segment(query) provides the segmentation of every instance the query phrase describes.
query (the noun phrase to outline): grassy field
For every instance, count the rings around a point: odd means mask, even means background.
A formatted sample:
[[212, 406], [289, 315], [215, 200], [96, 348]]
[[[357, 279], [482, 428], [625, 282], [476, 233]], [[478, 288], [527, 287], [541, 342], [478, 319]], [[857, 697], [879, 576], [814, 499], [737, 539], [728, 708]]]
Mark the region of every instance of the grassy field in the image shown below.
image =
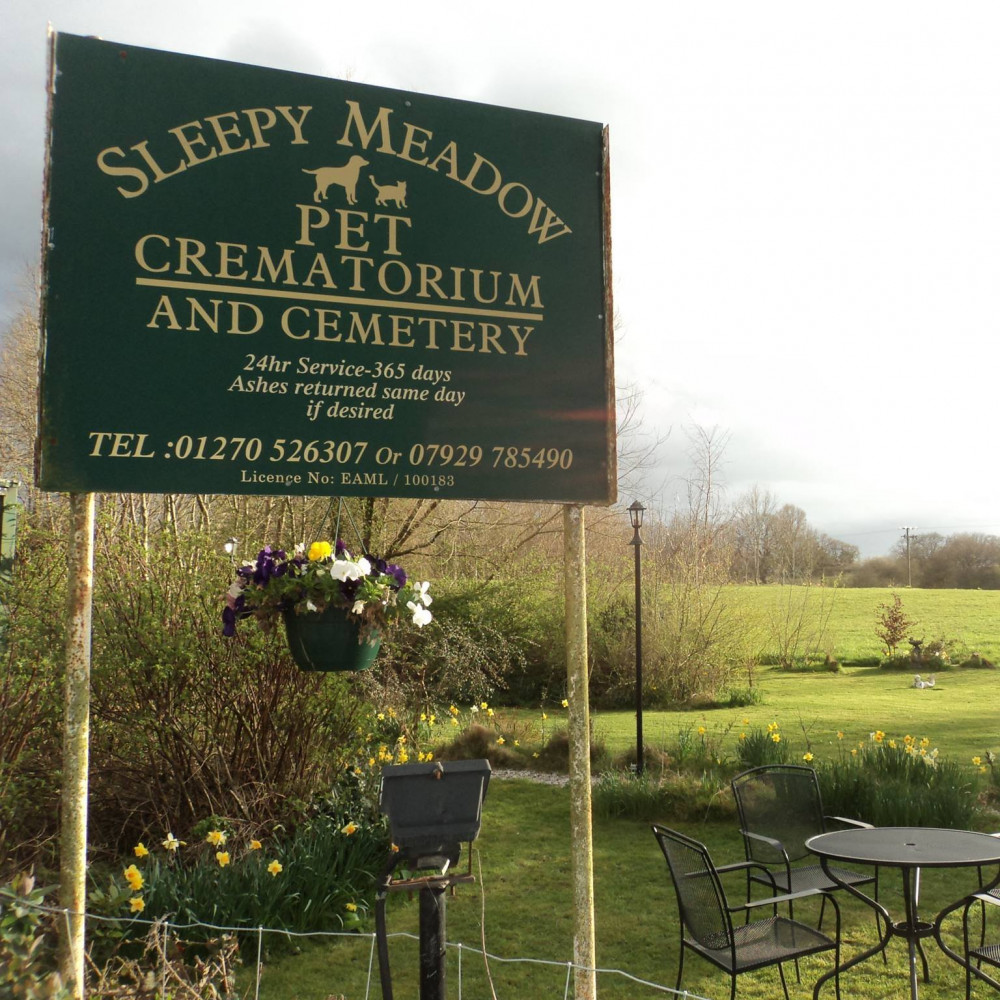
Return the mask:
[[[644, 712], [644, 740], [648, 745], [667, 749], [677, 743], [678, 734], [705, 727], [707, 737], [714, 740], [724, 755], [732, 755], [740, 732], [754, 726], [761, 728], [778, 721], [783, 735], [799, 753], [812, 752], [818, 760], [841, 751], [843, 743], [852, 745], [877, 729], [897, 738], [907, 734], [927, 738], [943, 752], [960, 760], [989, 751], [1000, 752], [1000, 670], [953, 670], [937, 675], [934, 689], [912, 688], [912, 674], [850, 667], [838, 672], [788, 672], [766, 667], [759, 674], [760, 703], [745, 708], [666, 712]], [[635, 712], [602, 712], [594, 718], [594, 733], [614, 755], [635, 744]]]
[[[1000, 591], [806, 587], [796, 586], [735, 586], [727, 589], [732, 598], [774, 625], [804, 616], [813, 624], [821, 620], [825, 622], [824, 646], [842, 662], [881, 656], [884, 648], [875, 633], [878, 604], [892, 602], [892, 593], [900, 594], [904, 611], [915, 623], [909, 637], [930, 642], [937, 639], [955, 642], [1000, 663]], [[778, 653], [773, 638], [765, 652]], [[909, 645], [904, 643], [903, 652], [909, 652]]]
[[[510, 960], [531, 959], [553, 964], [493, 960], [488, 966], [497, 1000], [557, 1000], [565, 995], [568, 960], [572, 957], [573, 926], [567, 789], [525, 782], [496, 780], [489, 789], [474, 870], [483, 877], [448, 900], [448, 939]], [[870, 730], [929, 737], [946, 757], [960, 760], [1000, 746], [997, 728], [1000, 674], [983, 669], [943, 673], [935, 690], [909, 688], [909, 676], [854, 667], [839, 674], [761, 672], [762, 704], [746, 709], [650, 714], [645, 728], [648, 742], [670, 744], [680, 730], [718, 742], [721, 751], [734, 742], [745, 718], [762, 727], [775, 720], [798, 751], [808, 747], [816, 755], [841, 752], [838, 730], [849, 740], [866, 739]], [[677, 965], [677, 912], [666, 868], [647, 822], [595, 819], [594, 856], [598, 966], [612, 971], [599, 973], [598, 988], [601, 1000], [644, 1000], [665, 995], [635, 979], [673, 987]], [[348, 1000], [380, 996], [376, 967], [370, 970], [370, 937], [344, 943], [305, 947], [300, 955], [266, 964], [261, 981], [260, 1000], [322, 1000], [343, 995]], [[843, 996], [883, 1000], [907, 995], [905, 947], [897, 941], [890, 946], [889, 968], [874, 960], [846, 973]], [[694, 824], [658, 817], [708, 844], [718, 864], [742, 858], [742, 845], [730, 812], [721, 808]], [[922, 913], [930, 913], [973, 888], [974, 873], [927, 871], [921, 887]], [[962, 971], [928, 942], [932, 982], [920, 985], [922, 1000], [951, 1000], [964, 994]], [[417, 941], [401, 936], [390, 942], [396, 997], [417, 996]], [[876, 940], [871, 912], [855, 900], [843, 899], [844, 948], [852, 954]], [[694, 995], [711, 999], [728, 996], [728, 980], [697, 959], [688, 959], [684, 985]], [[462, 998], [492, 998], [483, 959], [468, 951], [462, 953]], [[613, 746], [634, 740], [634, 718], [628, 712], [596, 715], [594, 732]], [[774, 970], [742, 976], [738, 995], [745, 1000], [772, 1000], [781, 990]], [[399, 901], [390, 911], [389, 932], [418, 933], [416, 903]], [[789, 983], [793, 998], [809, 997], [816, 977], [831, 966], [827, 957], [804, 963], [801, 984]], [[900, 885], [891, 875], [883, 883], [882, 898], [893, 915], [901, 912]], [[449, 950], [449, 997], [459, 997], [458, 949]], [[524, 733], [540, 716], [524, 712], [517, 722]], [[945, 930], [954, 948], [960, 923], [953, 917]], [[742, 884], [731, 887], [738, 898]], [[832, 985], [822, 995], [833, 997]]]

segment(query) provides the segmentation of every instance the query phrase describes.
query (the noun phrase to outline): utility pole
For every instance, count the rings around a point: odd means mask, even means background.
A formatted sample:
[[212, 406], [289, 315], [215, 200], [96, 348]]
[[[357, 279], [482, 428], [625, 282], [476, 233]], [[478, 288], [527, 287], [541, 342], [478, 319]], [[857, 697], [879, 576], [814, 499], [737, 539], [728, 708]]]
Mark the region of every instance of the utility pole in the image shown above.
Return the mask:
[[916, 529], [909, 526], [903, 526], [899, 529], [904, 532], [904, 536], [906, 545], [906, 550], [907, 572], [908, 580], [907, 585], [909, 589], [912, 585], [910, 550], [910, 540], [919, 537], [912, 533]]

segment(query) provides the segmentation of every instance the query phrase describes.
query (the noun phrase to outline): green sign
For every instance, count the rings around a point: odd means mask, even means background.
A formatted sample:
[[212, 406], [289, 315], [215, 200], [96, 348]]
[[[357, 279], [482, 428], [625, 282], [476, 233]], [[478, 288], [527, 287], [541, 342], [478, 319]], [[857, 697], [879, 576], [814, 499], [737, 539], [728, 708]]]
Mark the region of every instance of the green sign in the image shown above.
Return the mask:
[[611, 503], [615, 497], [615, 431], [609, 282], [606, 135], [599, 124], [163, 52], [58, 33], [53, 44], [47, 201], [39, 483], [49, 490], [394, 496]]

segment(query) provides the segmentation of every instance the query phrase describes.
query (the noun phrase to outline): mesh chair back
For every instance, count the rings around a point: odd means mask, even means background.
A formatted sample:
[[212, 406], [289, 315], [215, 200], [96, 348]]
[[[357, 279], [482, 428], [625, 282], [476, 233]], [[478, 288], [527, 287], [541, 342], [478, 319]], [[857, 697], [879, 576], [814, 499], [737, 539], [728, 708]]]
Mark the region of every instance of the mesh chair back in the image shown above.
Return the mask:
[[702, 946], [714, 949], [730, 947], [732, 929], [725, 907], [725, 896], [717, 874], [704, 845], [677, 832], [661, 826], [654, 826], [653, 829], [667, 862], [676, 892], [681, 919], [691, 935]]
[[[790, 861], [795, 862], [811, 856], [805, 846], [805, 839], [826, 831], [817, 776], [812, 768], [796, 765], [765, 765], [737, 775], [732, 782], [742, 830], [779, 840], [784, 846]], [[782, 863], [780, 852], [751, 838], [747, 843], [751, 859], [766, 864]]]

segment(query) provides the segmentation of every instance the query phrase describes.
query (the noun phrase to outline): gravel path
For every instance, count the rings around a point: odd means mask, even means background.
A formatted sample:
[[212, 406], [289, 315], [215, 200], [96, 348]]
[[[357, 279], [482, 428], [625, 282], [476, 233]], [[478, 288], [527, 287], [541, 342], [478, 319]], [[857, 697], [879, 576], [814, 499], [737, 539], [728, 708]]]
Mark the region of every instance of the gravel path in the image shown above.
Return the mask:
[[[566, 786], [569, 782], [568, 775], [560, 773], [513, 769], [493, 769], [492, 778], [503, 780], [512, 779], [528, 780], [538, 783], [559, 786]], [[597, 780], [596, 776], [592, 776], [592, 784]]]

